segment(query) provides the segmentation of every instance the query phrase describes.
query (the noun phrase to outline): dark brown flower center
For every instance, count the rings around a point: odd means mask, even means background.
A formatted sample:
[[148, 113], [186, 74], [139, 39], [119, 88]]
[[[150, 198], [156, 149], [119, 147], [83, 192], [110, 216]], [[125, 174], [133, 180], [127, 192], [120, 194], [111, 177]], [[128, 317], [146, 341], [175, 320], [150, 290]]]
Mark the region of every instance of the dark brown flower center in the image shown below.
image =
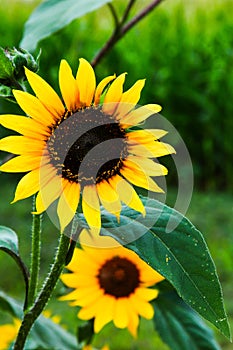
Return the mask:
[[51, 162], [57, 170], [57, 173], [68, 180], [78, 182], [83, 186], [107, 180], [111, 177], [120, 172], [122, 166], [122, 162], [127, 155], [127, 145], [124, 130], [119, 123], [110, 116], [103, 113], [100, 107], [90, 107], [79, 111], [71, 115], [67, 114], [59, 124], [54, 129], [47, 143], [47, 147], [49, 152]]
[[131, 261], [126, 258], [122, 258], [117, 256], [107, 261], [101, 268], [97, 277], [99, 281], [100, 287], [103, 288], [106, 294], [109, 294], [117, 298], [129, 296], [140, 284], [139, 271], [135, 265]]

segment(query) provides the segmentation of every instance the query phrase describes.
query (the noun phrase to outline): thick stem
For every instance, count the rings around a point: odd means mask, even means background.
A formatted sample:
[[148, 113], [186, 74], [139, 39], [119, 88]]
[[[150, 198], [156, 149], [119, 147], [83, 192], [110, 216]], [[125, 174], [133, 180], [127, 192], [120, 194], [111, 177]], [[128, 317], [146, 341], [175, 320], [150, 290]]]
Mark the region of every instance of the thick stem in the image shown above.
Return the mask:
[[[32, 240], [31, 261], [30, 272], [29, 287], [28, 294], [27, 298], [25, 302], [25, 308], [26, 310], [30, 308], [33, 304], [34, 303], [37, 292], [39, 274], [40, 266], [41, 241], [41, 233], [42, 215], [37, 215], [33, 214], [32, 229]], [[35, 211], [35, 195], [33, 198], [33, 211]]]
[[[131, 20], [123, 26], [124, 21], [121, 22], [117, 31], [115, 30], [110, 38], [101, 49], [94, 58], [91, 63], [94, 68], [110, 50], [116, 43], [118, 41], [134, 26], [149, 13], [158, 5], [164, 0], [154, 0]], [[127, 16], [127, 17], [132, 6], [126, 8]], [[124, 13], [123, 18], [124, 20], [125, 15]]]
[[16, 350], [20, 350], [24, 349], [24, 347], [26, 340], [31, 328], [35, 321], [41, 313], [46, 305], [55, 287], [61, 273], [65, 265], [65, 260], [68, 250], [70, 241], [69, 237], [65, 235], [61, 235], [59, 245], [55, 259], [52, 268], [38, 297], [31, 309], [25, 314], [13, 349]]

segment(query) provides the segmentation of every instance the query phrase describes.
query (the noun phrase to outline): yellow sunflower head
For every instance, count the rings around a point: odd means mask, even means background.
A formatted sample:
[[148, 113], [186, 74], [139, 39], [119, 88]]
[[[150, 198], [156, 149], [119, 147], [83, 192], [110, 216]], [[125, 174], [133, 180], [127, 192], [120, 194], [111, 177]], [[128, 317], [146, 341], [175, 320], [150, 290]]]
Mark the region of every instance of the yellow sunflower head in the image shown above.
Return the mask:
[[[69, 304], [72, 306], [80, 306], [81, 310], [78, 313], [78, 317], [83, 320], [94, 319], [94, 332], [98, 333], [108, 322], [113, 321], [115, 326], [119, 328], [128, 328], [132, 335], [136, 336], [139, 323], [139, 316], [149, 319], [153, 318], [154, 312], [153, 308], [149, 302], [158, 296], [158, 290], [148, 288], [163, 280], [164, 278], [143, 261], [133, 252], [121, 246], [116, 247], [116, 242], [112, 242], [113, 248], [102, 248], [91, 246], [82, 245], [82, 249], [76, 248], [72, 259], [67, 268], [71, 272], [62, 274], [61, 279], [66, 286], [75, 289], [71, 292], [59, 299], [64, 300], [74, 300]], [[107, 246], [112, 238], [99, 236], [99, 246]], [[104, 241], [107, 240], [107, 245]]]
[[80, 64], [75, 78], [66, 60], [61, 61], [59, 72], [59, 82], [62, 98], [38, 75], [25, 68], [27, 79], [36, 96], [26, 92], [15, 90], [14, 95], [17, 102], [27, 116], [11, 115], [0, 115], [0, 124], [21, 134], [17, 136], [9, 136], [0, 140], [0, 150], [10, 152], [17, 155], [0, 167], [0, 171], [7, 172], [28, 172], [19, 182], [15, 192], [14, 202], [28, 197], [36, 193], [36, 213], [39, 214], [46, 210], [58, 198], [57, 213], [60, 221], [61, 231], [71, 222], [80, 201], [82, 206], [82, 210], [89, 226], [95, 232], [99, 232], [101, 226], [100, 203], [111, 213], [119, 217], [122, 202], [144, 215], [145, 211], [144, 207], [132, 185], [142, 187], [152, 191], [161, 192], [161, 188], [152, 180], [151, 176], [161, 176], [167, 174], [167, 169], [150, 159], [173, 153], [174, 149], [169, 145], [158, 140], [167, 133], [161, 129], [145, 130], [136, 127], [147, 118], [162, 109], [157, 105], [137, 106], [145, 80], [139, 80], [128, 90], [123, 93], [123, 86], [125, 79], [125, 73], [118, 76], [113, 75], [105, 78], [96, 86], [95, 74], [90, 64], [84, 59], [80, 59]]
[[12, 324], [8, 324], [0, 325], [0, 349], [7, 349], [9, 348], [11, 343], [15, 340], [20, 326], [21, 325], [21, 321], [18, 319], [14, 319], [14, 323]]

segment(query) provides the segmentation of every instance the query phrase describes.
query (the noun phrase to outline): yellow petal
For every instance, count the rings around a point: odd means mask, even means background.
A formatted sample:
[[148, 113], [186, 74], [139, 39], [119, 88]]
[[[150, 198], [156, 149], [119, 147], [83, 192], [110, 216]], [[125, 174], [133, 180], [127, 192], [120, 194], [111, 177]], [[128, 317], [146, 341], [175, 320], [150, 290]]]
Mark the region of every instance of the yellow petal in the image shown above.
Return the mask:
[[104, 291], [102, 289], [98, 288], [92, 288], [94, 289], [87, 291], [89, 292], [82, 296], [82, 298], [78, 297], [77, 298], [72, 304], [74, 306], [81, 306], [85, 307], [87, 305], [91, 304], [95, 302], [104, 295]]
[[26, 136], [37, 139], [42, 140], [47, 137], [44, 136], [49, 136], [49, 134], [45, 127], [44, 128], [41, 124], [30, 118], [21, 116], [13, 115], [1, 115], [0, 118], [0, 124], [6, 128], [13, 130], [17, 132]]
[[145, 79], [141, 80], [138, 80], [130, 89], [123, 93], [121, 98], [120, 102], [116, 111], [116, 118], [119, 119], [120, 119], [130, 111], [138, 102], [140, 98], [140, 94], [145, 84]]
[[100, 98], [104, 90], [108, 83], [114, 79], [115, 79], [116, 75], [115, 74], [111, 76], [109, 76], [107, 77], [102, 80], [98, 85], [95, 92], [94, 101], [94, 105], [98, 105], [100, 101]]
[[88, 259], [86, 258], [87, 256], [86, 251], [85, 253], [83, 249], [79, 249], [77, 247], [74, 251], [72, 260], [71, 261], [66, 268], [70, 270], [71, 271], [76, 272], [81, 265], [83, 264], [87, 266], [87, 270], [89, 274], [93, 272], [94, 276], [95, 275], [99, 268], [99, 264], [93, 259], [92, 260], [92, 256], [88, 255]]
[[99, 197], [102, 203], [106, 210], [115, 215], [119, 218], [119, 217], [121, 210], [121, 203], [119, 199], [119, 195], [116, 192], [109, 184], [107, 181], [102, 181], [96, 186]]
[[145, 263], [146, 264], [142, 269], [141, 277], [140, 278], [141, 282], [144, 287], [149, 286], [151, 286], [164, 280], [164, 277], [155, 270]]
[[15, 172], [13, 173], [20, 172], [26, 172], [39, 168], [41, 162], [41, 158], [39, 155], [39, 157], [31, 155], [21, 155], [23, 156], [18, 156], [11, 159], [7, 162], [0, 166], [0, 171], [5, 172]]
[[128, 325], [129, 320], [128, 315], [127, 308], [128, 310], [128, 298], [118, 298], [116, 301], [114, 318], [113, 320], [116, 327], [121, 328], [126, 328]]
[[125, 79], [126, 73], [123, 73], [115, 79], [109, 88], [105, 96], [103, 105], [102, 109], [104, 113], [109, 114], [113, 114], [115, 110], [117, 107], [117, 105], [120, 100], [122, 96], [123, 90], [123, 86]]
[[124, 162], [124, 166], [131, 169], [133, 171], [135, 171], [133, 170], [145, 172], [148, 176], [160, 176], [165, 175], [168, 173], [167, 168], [162, 165], [155, 162], [150, 159], [143, 157], [132, 156], [128, 156], [126, 160]]
[[[90, 319], [94, 317], [98, 314], [101, 313], [101, 315], [103, 310], [106, 306], [105, 299], [106, 299], [104, 295], [103, 297], [98, 299], [97, 301], [85, 307], [84, 307], [79, 311], [78, 316], [81, 319], [86, 320]], [[95, 327], [94, 325], [94, 330], [96, 333]]]
[[37, 74], [33, 72], [26, 68], [25, 69], [25, 73], [28, 80], [30, 84], [36, 95], [39, 99], [46, 107], [46, 108], [54, 114], [58, 116], [58, 117], [63, 115], [65, 111], [64, 107], [58, 95], [57, 94], [49, 84]]
[[99, 201], [95, 185], [84, 186], [83, 193], [82, 203], [83, 213], [85, 218], [89, 226], [93, 231], [94, 233], [98, 234], [100, 230], [101, 226], [101, 222], [100, 209]]
[[79, 94], [77, 82], [75, 78], [73, 76], [72, 71], [69, 65], [65, 59], [61, 60], [61, 61], [59, 73], [59, 83], [61, 92], [68, 111], [74, 111], [80, 107], [79, 102]]
[[117, 175], [112, 178], [109, 181], [114, 190], [118, 193], [120, 200], [121, 200], [128, 206], [132, 208], [137, 211], [141, 212], [144, 216], [145, 214], [145, 209], [141, 201], [136, 192], [130, 184], [121, 177]]
[[167, 134], [167, 131], [166, 131], [159, 129], [144, 129], [140, 130], [134, 131], [127, 133], [127, 135], [128, 139], [133, 140], [134, 140], [137, 142], [141, 142], [145, 143], [148, 142], [152, 142], [156, 139], [158, 139]]
[[157, 298], [158, 294], [158, 290], [154, 289], [144, 288], [139, 287], [141, 288], [138, 288], [134, 291], [135, 295], [141, 299], [145, 300], [146, 301], [150, 301], [156, 298]]
[[154, 158], [170, 154], [176, 153], [173, 147], [170, 145], [166, 143], [157, 141], [153, 141], [153, 143], [135, 144], [135, 141], [128, 140], [128, 147], [129, 153], [131, 153], [135, 155], [145, 157]]
[[52, 203], [59, 197], [62, 192], [63, 188], [62, 187], [62, 180], [60, 177], [56, 176], [44, 186], [43, 187], [38, 193], [36, 199], [36, 210], [35, 214], [40, 214], [46, 210], [50, 205]]
[[63, 232], [65, 228], [70, 222], [73, 218], [75, 214], [79, 202], [80, 192], [80, 186], [79, 184], [74, 182], [72, 183], [66, 181], [66, 183], [61, 196], [58, 203], [57, 211], [60, 222], [61, 230], [61, 232]]
[[137, 334], [137, 330], [139, 323], [139, 318], [137, 313], [129, 306], [128, 308], [129, 318], [128, 329], [132, 335], [136, 338]]
[[128, 300], [132, 307], [138, 314], [147, 319], [152, 319], [154, 314], [154, 310], [151, 304], [138, 297], [133, 293], [134, 294], [131, 294]]
[[91, 105], [93, 99], [96, 86], [96, 80], [94, 71], [92, 67], [89, 62], [82, 58], [78, 61], [80, 62], [76, 78], [78, 86], [79, 92], [80, 103], [82, 107], [89, 106]]
[[38, 169], [37, 169], [30, 172], [24, 176], [23, 177], [19, 182], [16, 189], [15, 194], [14, 200], [11, 202], [13, 203], [19, 200], [29, 197], [39, 191], [40, 186], [39, 181], [39, 174], [40, 170]]
[[136, 125], [142, 122], [154, 114], [160, 112], [162, 108], [159, 105], [155, 104], [149, 104], [138, 108], [132, 111], [121, 119], [121, 122], [127, 124], [132, 125]]
[[39, 155], [41, 155], [43, 150], [45, 147], [45, 142], [33, 139], [28, 138], [24, 136], [9, 136], [0, 140], [0, 150], [5, 151], [16, 154], [29, 154], [33, 153]]
[[40, 100], [36, 97], [26, 92], [16, 90], [12, 90], [17, 102], [24, 112], [38, 122], [39, 122], [45, 126], [49, 126], [55, 124], [57, 118], [57, 114], [53, 115], [51, 111], [47, 110]]
[[152, 191], [162, 193], [164, 193], [163, 189], [162, 189], [148, 176], [143, 172], [139, 172], [138, 170], [136, 177], [135, 175], [135, 171], [132, 170], [128, 168], [122, 168], [121, 170], [121, 174], [130, 182], [135, 185], [146, 189]]
[[116, 301], [114, 297], [109, 295], [105, 295], [103, 300], [104, 304], [101, 312], [97, 313], [94, 322], [94, 329], [95, 333], [97, 333], [108, 323], [113, 320], [114, 314], [115, 305]]

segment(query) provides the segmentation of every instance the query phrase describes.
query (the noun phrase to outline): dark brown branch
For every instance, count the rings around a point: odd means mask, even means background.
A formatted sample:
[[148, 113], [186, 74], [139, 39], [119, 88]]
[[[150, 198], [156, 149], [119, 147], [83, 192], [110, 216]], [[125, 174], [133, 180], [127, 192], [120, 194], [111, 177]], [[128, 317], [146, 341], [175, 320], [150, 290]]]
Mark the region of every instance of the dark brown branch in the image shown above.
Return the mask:
[[136, 1], [137, 0], [130, 0], [123, 16], [121, 22], [122, 25], [125, 23], [128, 18], [130, 11]]
[[[134, 26], [164, 0], [154, 0], [131, 20], [122, 27], [117, 30], [115, 29], [111, 37], [97, 54], [94, 58], [91, 63], [94, 68], [115, 44], [118, 41]], [[128, 16], [130, 8], [128, 11], [129, 6], [126, 8], [127, 16]], [[125, 15], [124, 13], [123, 18], [124, 20]], [[132, 1], [129, 2], [132, 3]]]

